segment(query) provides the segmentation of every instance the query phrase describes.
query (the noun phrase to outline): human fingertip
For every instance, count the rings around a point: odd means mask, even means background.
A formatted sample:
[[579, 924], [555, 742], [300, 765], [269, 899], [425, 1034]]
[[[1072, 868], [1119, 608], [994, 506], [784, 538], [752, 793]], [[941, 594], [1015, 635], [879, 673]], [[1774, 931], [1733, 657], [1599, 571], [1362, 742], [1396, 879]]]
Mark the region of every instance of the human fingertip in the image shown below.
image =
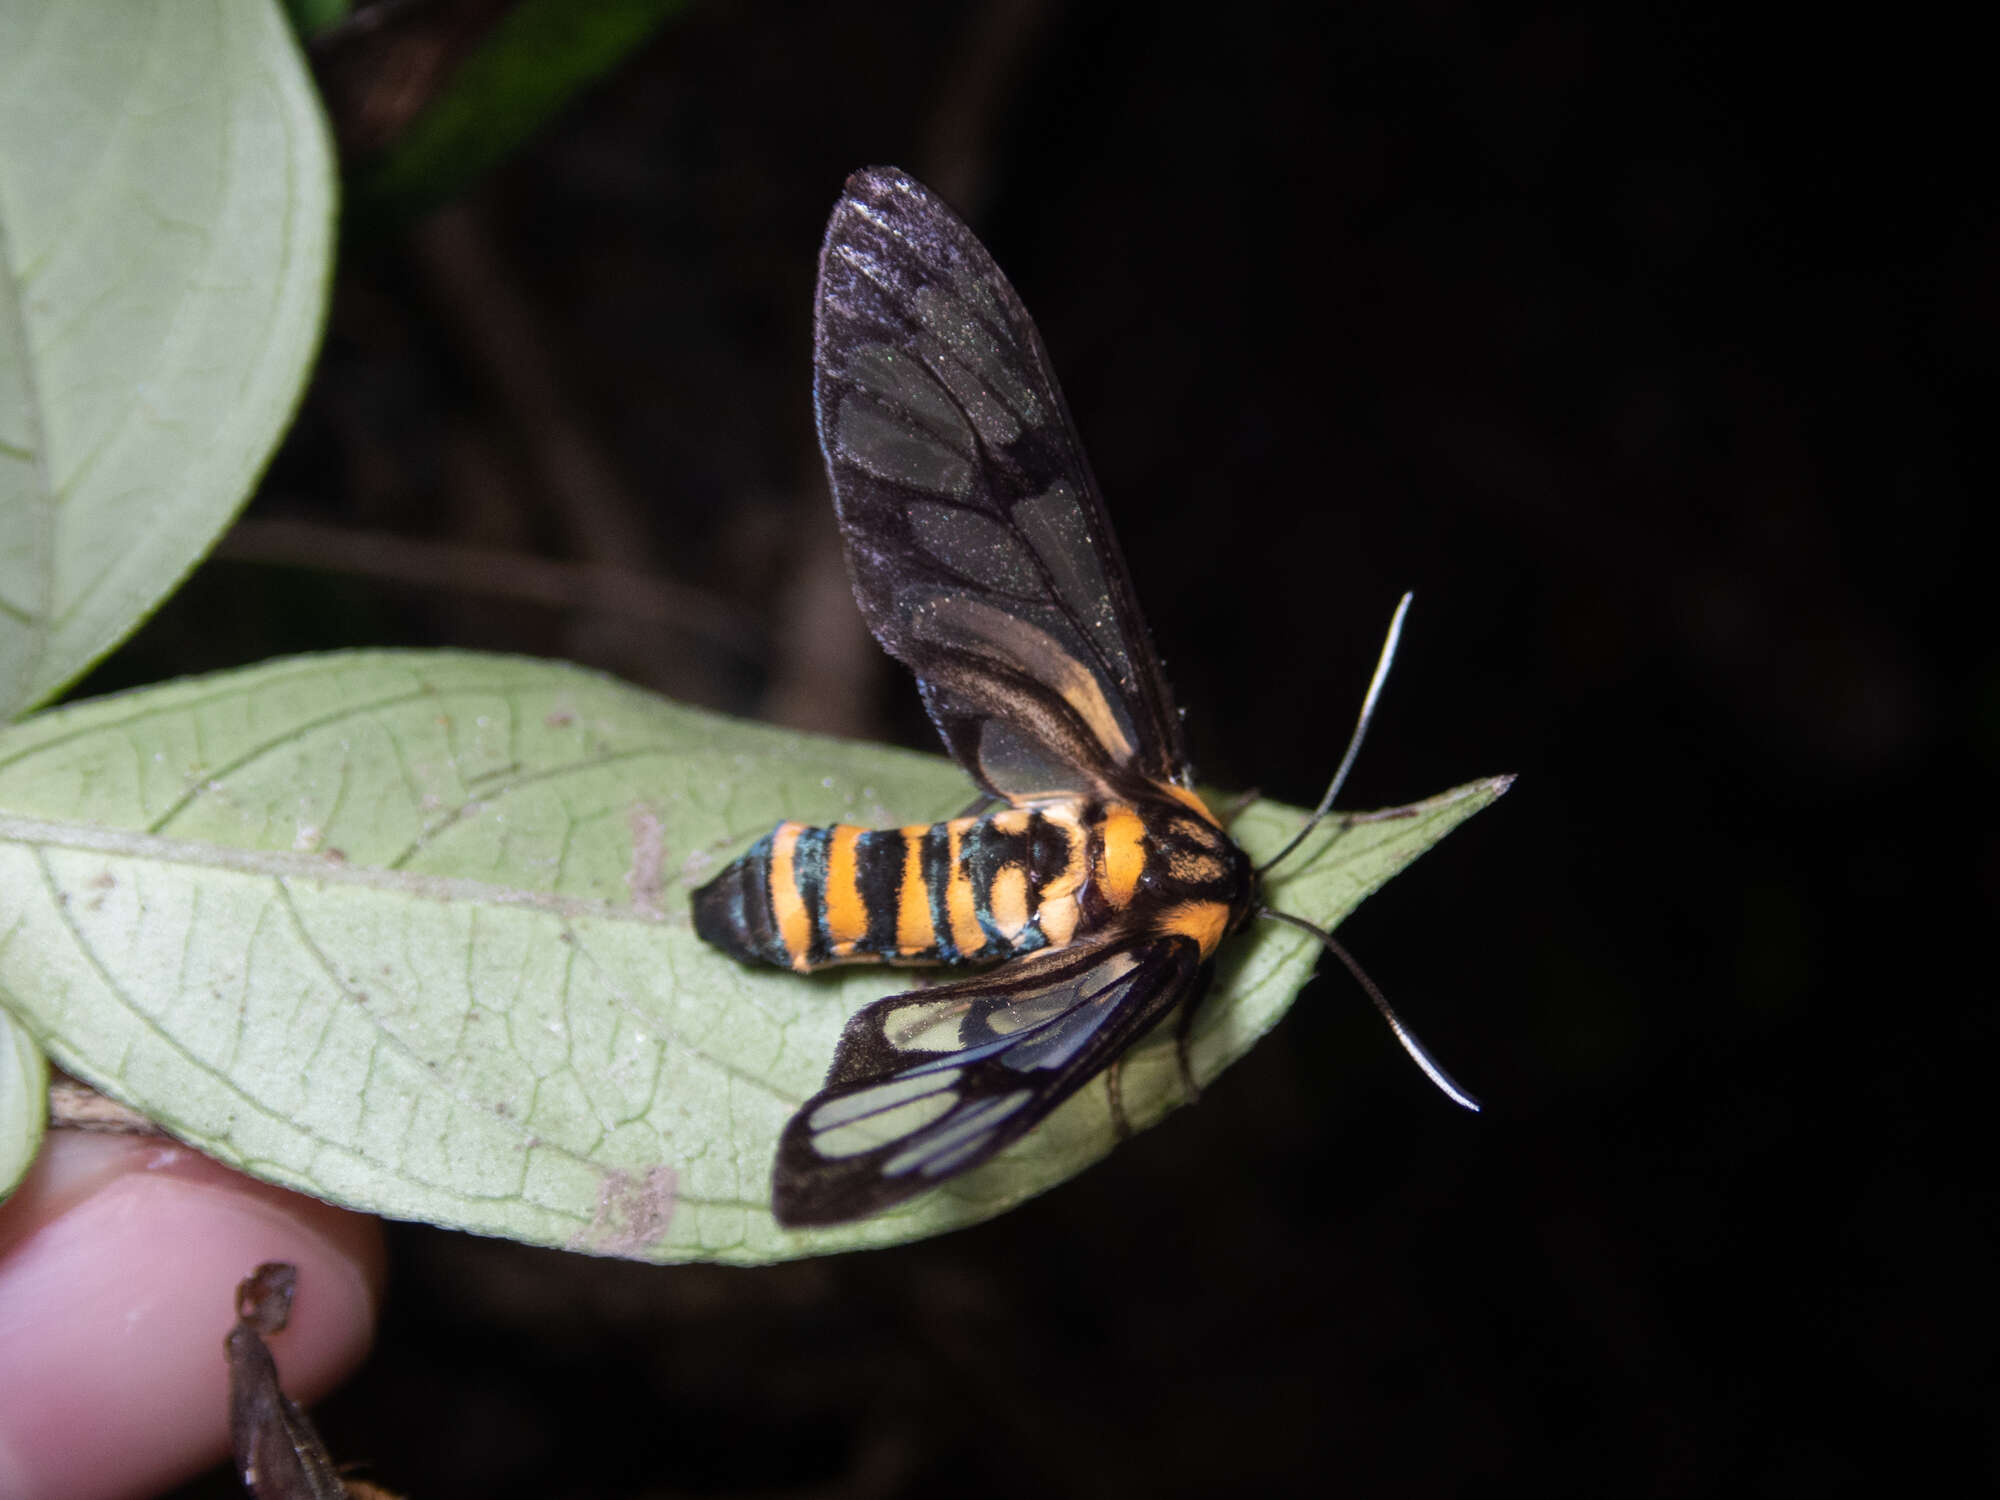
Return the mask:
[[195, 1153], [155, 1138], [90, 1137], [57, 1131], [29, 1180], [0, 1216], [0, 1391], [0, 1494], [25, 1500], [142, 1495], [198, 1470], [225, 1454], [227, 1441], [227, 1380], [221, 1345], [235, 1318], [235, 1286], [264, 1261], [296, 1264], [299, 1290], [288, 1329], [271, 1342], [287, 1390], [304, 1404], [320, 1396], [361, 1361], [371, 1340], [384, 1275], [381, 1237], [376, 1221], [242, 1177]]

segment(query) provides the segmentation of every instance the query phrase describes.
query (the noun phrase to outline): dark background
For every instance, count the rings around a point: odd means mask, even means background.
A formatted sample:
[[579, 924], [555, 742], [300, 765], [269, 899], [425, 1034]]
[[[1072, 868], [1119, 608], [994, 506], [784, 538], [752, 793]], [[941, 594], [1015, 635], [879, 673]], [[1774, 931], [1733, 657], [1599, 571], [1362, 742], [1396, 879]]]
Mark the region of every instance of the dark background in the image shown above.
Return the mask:
[[[1343, 926], [1343, 936], [1488, 1112], [1455, 1111], [1403, 1060], [1350, 983], [1330, 975], [1210, 1094], [1081, 1178], [995, 1223], [911, 1248], [757, 1271], [627, 1266], [403, 1227], [379, 1353], [320, 1414], [335, 1453], [415, 1496], [1475, 1494], [1872, 1492], [1937, 1464], [1989, 1482], [1996, 1466], [1989, 1126], [1991, 981], [1962, 957], [1987, 945], [2000, 857], [1986, 809], [2000, 735], [2000, 669], [1973, 506], [1994, 484], [1985, 424], [1999, 310], [1989, 111], [1969, 38], [1649, 8], [1354, 5], [1286, 21], [1195, 6], [905, 3], [694, 9], [477, 190], [410, 228], [356, 222], [315, 387], [246, 524], [91, 689], [324, 647], [444, 644], [572, 657], [710, 707], [926, 744], [913, 690], [862, 634], [844, 589], [809, 417], [809, 302], [821, 224], [848, 170], [903, 164], [962, 207], [1034, 309], [1086, 439], [1208, 781], [1309, 803], [1336, 760], [1396, 594], [1419, 598], [1396, 677], [1345, 803], [1378, 806], [1506, 770], [1517, 787]], [[363, 158], [382, 63], [324, 47], [317, 57], [352, 157]]]

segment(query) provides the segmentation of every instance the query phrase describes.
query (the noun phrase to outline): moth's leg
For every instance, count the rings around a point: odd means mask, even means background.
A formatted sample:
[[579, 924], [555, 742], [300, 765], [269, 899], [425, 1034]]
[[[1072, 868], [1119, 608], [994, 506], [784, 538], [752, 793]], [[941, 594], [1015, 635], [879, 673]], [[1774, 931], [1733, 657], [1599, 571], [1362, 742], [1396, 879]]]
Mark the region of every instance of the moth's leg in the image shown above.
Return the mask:
[[1193, 1073], [1191, 1057], [1191, 1045], [1194, 1021], [1197, 1005], [1192, 998], [1181, 1004], [1176, 1031], [1176, 1057], [1185, 1093], [1185, 1102], [1191, 1104], [1198, 1101], [1201, 1091]]
[[1111, 1061], [1103, 1074], [1106, 1086], [1111, 1117], [1117, 1140], [1121, 1142], [1130, 1137], [1133, 1132], [1122, 1103], [1122, 1077], [1123, 1057]]
[[1261, 792], [1255, 788], [1250, 788], [1223, 802], [1220, 807], [1219, 813], [1223, 828], [1229, 828], [1245, 810], [1259, 798]]

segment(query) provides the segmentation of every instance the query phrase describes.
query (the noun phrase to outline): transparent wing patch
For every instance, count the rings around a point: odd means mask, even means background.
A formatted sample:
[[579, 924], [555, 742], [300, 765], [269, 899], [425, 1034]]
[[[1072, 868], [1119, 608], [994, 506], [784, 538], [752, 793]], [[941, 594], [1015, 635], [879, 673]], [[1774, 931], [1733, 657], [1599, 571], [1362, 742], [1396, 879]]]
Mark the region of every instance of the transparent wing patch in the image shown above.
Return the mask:
[[815, 395], [821, 437], [859, 601], [877, 640], [915, 672], [948, 748], [991, 792], [1017, 799], [1102, 790], [1113, 780], [1183, 781], [1186, 761], [1179, 723], [1088, 465], [1036, 330], [1013, 288], [969, 229], [920, 184], [892, 168], [855, 173], [831, 218], [822, 254], [816, 314]]
[[842, 1036], [826, 1086], [794, 1115], [781, 1138], [774, 1181], [774, 1210], [780, 1222], [793, 1227], [842, 1221], [878, 1211], [975, 1165], [1019, 1138], [1177, 1004], [1194, 998], [1200, 967], [1197, 945], [1181, 936], [1087, 944], [1014, 963], [993, 974], [885, 998], [855, 1013]]

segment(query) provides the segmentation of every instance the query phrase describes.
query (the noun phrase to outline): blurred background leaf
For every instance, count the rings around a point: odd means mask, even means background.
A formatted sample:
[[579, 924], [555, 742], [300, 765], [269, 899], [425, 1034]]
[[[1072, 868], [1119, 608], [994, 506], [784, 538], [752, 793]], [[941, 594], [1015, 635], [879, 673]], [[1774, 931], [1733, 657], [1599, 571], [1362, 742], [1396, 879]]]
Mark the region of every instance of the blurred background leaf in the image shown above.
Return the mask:
[[[346, 218], [349, 232], [364, 238], [387, 232], [451, 199], [549, 125], [552, 118], [686, 7], [686, 0], [528, 0], [502, 5], [475, 3], [440, 6], [412, 19], [380, 50], [364, 35], [323, 50], [334, 86], [352, 89], [357, 96], [349, 117], [368, 122], [380, 145], [357, 139], [363, 161], [349, 187]], [[370, 67], [375, 58], [393, 58], [396, 67]]]
[[350, 15], [352, 8], [348, 0], [283, 0], [285, 10], [294, 28], [301, 37], [308, 40], [340, 23]]
[[333, 166], [319, 103], [291, 35], [271, 0], [228, 0], [201, 8], [104, 0], [24, 0], [0, 10], [0, 720], [55, 696], [147, 615], [213, 543], [243, 503], [290, 420], [319, 342], [332, 254]]
[[41, 1145], [47, 1116], [48, 1070], [45, 1056], [24, 1027], [4, 1008], [0, 1008], [0, 1201], [10, 1195], [32, 1165]]

